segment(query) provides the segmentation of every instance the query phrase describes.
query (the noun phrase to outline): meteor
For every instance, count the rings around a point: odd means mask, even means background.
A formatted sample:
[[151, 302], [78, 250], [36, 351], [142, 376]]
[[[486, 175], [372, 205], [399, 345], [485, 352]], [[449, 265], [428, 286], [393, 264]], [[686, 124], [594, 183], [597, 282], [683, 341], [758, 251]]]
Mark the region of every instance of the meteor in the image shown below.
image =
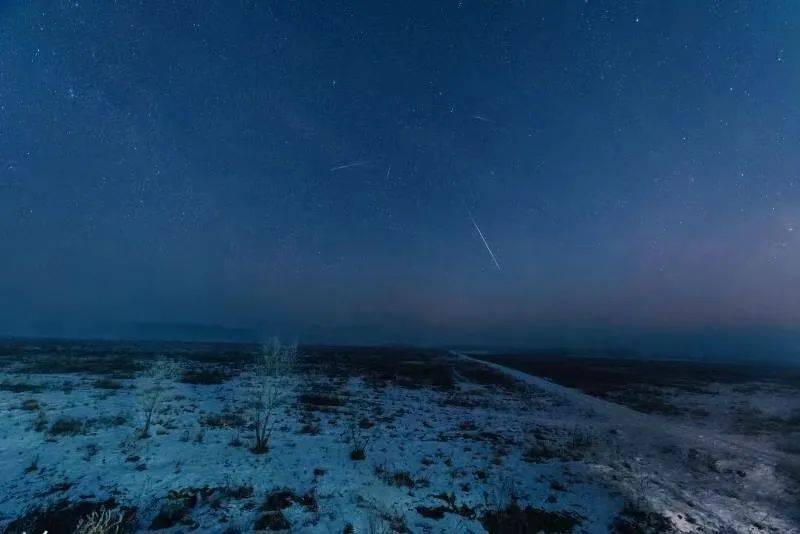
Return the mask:
[[348, 168], [366, 165], [367, 161], [359, 161], [351, 163], [341, 165], [331, 168], [330, 171], [332, 172]]
[[494, 254], [482, 232], [474, 218], [470, 210], [467, 208], [468, 215], [471, 221], [478, 233], [481, 239], [491, 258], [498, 270], [498, 271], [502, 272], [501, 268]]

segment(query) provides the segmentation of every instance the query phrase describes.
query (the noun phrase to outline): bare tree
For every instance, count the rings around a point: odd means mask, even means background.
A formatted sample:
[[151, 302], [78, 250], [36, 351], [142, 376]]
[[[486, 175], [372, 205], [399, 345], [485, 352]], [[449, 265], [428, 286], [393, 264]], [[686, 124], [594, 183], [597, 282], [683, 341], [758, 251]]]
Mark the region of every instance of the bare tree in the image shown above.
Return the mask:
[[144, 424], [138, 437], [145, 438], [149, 437], [149, 431], [154, 413], [155, 413], [163, 400], [167, 389], [167, 384], [171, 377], [174, 367], [171, 363], [165, 360], [156, 360], [139, 380], [142, 384], [141, 401], [142, 407], [144, 414]]
[[289, 374], [294, 366], [297, 355], [297, 343], [284, 345], [276, 338], [272, 338], [269, 342], [262, 345], [261, 353], [256, 362], [254, 396], [252, 407], [252, 420], [255, 432], [255, 440], [251, 451], [258, 454], [267, 452], [269, 448], [270, 437], [275, 426], [277, 410], [281, 403], [289, 386]]

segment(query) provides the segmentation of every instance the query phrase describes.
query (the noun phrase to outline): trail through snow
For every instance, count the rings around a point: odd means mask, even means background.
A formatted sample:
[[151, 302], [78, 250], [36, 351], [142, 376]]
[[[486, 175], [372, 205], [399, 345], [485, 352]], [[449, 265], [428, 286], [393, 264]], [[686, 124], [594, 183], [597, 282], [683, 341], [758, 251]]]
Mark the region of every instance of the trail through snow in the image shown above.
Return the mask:
[[[453, 356], [493, 368], [592, 414], [591, 420], [597, 435], [602, 436], [613, 430], [623, 437], [629, 459], [637, 465], [639, 483], [634, 479], [626, 481], [641, 495], [645, 495], [655, 509], [668, 516], [681, 531], [695, 531], [699, 525], [684, 520], [693, 513], [702, 512], [707, 528], [749, 532], [763, 532], [764, 525], [781, 532], [798, 532], [796, 517], [782, 482], [775, 476], [780, 464], [798, 466], [798, 458], [763, 444], [753, 442], [745, 437], [725, 434], [717, 430], [684, 423], [663, 416], [643, 413], [524, 372], [451, 350]], [[696, 449], [728, 467], [720, 471], [714, 466], [710, 472], [695, 472], [684, 454], [676, 457], [663, 452], [671, 449], [683, 451]], [[730, 477], [730, 472], [739, 473], [742, 478]]]
[[795, 462], [795, 458], [782, 452], [769, 449], [741, 438], [732, 437], [710, 429], [697, 427], [673, 421], [660, 416], [639, 412], [628, 407], [586, 394], [579, 390], [560, 385], [549, 380], [495, 363], [466, 355], [452, 350], [452, 354], [469, 361], [479, 363], [503, 372], [542, 391], [561, 398], [579, 407], [590, 410], [599, 415], [606, 417], [610, 426], [625, 427], [629, 430], [649, 434], [665, 434], [684, 443], [688, 440], [706, 448], [737, 454], [756, 455], [764, 462], [773, 466], [784, 461]]

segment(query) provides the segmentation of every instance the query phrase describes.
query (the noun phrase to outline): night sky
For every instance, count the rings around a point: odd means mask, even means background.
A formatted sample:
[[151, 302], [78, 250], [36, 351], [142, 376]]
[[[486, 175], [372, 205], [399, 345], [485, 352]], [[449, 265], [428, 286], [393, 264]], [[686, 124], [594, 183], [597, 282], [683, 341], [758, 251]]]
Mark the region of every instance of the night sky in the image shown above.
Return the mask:
[[197, 323], [339, 341], [526, 343], [547, 332], [793, 328], [800, 324], [800, 2], [457, 1], [437, 2], [242, 1], [5, 1], [0, 4], [0, 333], [23, 334], [109, 333], [128, 323]]

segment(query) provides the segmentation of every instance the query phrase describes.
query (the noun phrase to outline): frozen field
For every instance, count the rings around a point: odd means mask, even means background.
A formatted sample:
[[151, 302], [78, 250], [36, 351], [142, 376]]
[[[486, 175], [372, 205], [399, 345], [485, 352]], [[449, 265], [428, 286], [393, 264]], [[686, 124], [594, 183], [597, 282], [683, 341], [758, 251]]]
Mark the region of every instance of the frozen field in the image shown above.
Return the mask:
[[[0, 528], [10, 532], [73, 532], [81, 519], [102, 512], [123, 531], [165, 531], [246, 532], [256, 530], [284, 530], [296, 532], [796, 532], [800, 518], [798, 447], [800, 409], [797, 383], [780, 374], [734, 381], [719, 373], [668, 384], [637, 375], [649, 386], [626, 377], [586, 396], [586, 385], [540, 367], [537, 373], [554, 381], [533, 377], [518, 360], [501, 358], [489, 365], [453, 352], [365, 348], [301, 348], [295, 365], [285, 375], [267, 377], [278, 392], [269, 424], [268, 445], [254, 452], [259, 413], [258, 392], [264, 381], [257, 365], [262, 349], [256, 346], [183, 344], [83, 344], [18, 342], [2, 344], [0, 375], [0, 471]], [[143, 435], [149, 407], [153, 414], [148, 431]]]

